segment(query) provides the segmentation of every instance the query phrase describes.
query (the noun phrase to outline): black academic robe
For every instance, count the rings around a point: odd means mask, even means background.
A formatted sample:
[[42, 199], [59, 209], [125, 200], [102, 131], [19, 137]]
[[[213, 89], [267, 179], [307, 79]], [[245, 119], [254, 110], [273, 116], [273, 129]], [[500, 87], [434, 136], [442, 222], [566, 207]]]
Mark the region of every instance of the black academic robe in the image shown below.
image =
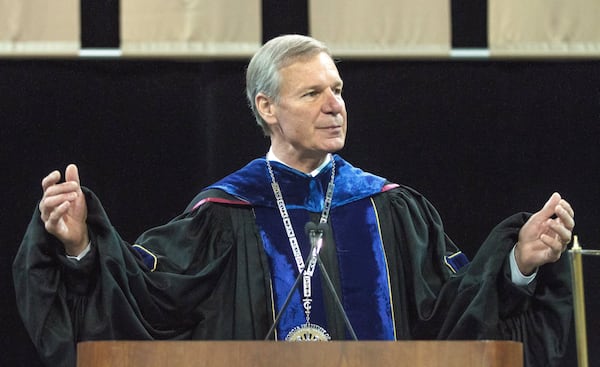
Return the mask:
[[[95, 195], [85, 188], [92, 251], [79, 262], [67, 259], [61, 244], [45, 231], [37, 209], [27, 230], [13, 266], [18, 308], [30, 335], [43, 360], [50, 366], [75, 366], [75, 342], [87, 340], [128, 339], [150, 340], [159, 339], [241, 340], [263, 339], [273, 323], [277, 307], [273, 304], [271, 260], [265, 250], [262, 231], [257, 224], [256, 205], [226, 192], [236, 180], [227, 180], [198, 195], [183, 214], [164, 225], [145, 232], [132, 246], [119, 237]], [[459, 251], [446, 235], [437, 211], [422, 195], [408, 187], [396, 185], [392, 189], [385, 181], [375, 192], [364, 197], [337, 200], [340, 207], [362, 200], [370, 200], [377, 209], [378, 225], [387, 263], [396, 339], [499, 339], [524, 341], [526, 366], [558, 366], [566, 348], [571, 323], [572, 305], [568, 262], [565, 258], [540, 268], [535, 281], [527, 287], [517, 287], [511, 281], [507, 256], [516, 242], [519, 230], [528, 217], [527, 213], [514, 215], [494, 228], [469, 265], [459, 268], [447, 262]], [[347, 194], [353, 191], [352, 180], [365, 181], [364, 187], [382, 183], [335, 156], [339, 168], [340, 192]], [[324, 292], [329, 331], [335, 339], [348, 338], [343, 322], [331, 302], [331, 295]], [[335, 246], [329, 246], [323, 256], [332, 274], [339, 273]], [[253, 178], [270, 187], [267, 171], [260, 169]], [[344, 181], [343, 172], [357, 175]], [[333, 277], [337, 288], [341, 287], [338, 274]], [[273, 165], [279, 180], [281, 166]], [[266, 190], [263, 201], [273, 200]]]

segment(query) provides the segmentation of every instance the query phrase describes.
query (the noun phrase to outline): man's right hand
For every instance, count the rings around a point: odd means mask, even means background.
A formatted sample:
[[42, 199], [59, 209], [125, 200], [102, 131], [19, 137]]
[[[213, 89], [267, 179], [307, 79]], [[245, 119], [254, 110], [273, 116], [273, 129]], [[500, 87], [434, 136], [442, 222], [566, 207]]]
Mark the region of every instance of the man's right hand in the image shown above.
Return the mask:
[[57, 238], [63, 243], [67, 255], [76, 256], [80, 254], [87, 246], [89, 242], [88, 232], [86, 220], [87, 218], [87, 206], [84, 194], [81, 189], [79, 176], [77, 166], [71, 163], [65, 170], [65, 182], [60, 183], [61, 175], [59, 171], [53, 171], [42, 180], [43, 196], [40, 202], [39, 207], [41, 214], [41, 218], [45, 225], [46, 230]]

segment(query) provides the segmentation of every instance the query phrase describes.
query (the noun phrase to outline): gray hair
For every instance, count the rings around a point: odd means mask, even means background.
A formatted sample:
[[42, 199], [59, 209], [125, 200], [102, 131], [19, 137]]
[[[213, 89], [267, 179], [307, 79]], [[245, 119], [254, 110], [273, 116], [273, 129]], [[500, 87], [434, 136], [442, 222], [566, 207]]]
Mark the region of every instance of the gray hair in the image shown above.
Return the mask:
[[266, 136], [270, 136], [270, 130], [267, 124], [258, 112], [257, 107], [255, 102], [255, 98], [260, 92], [277, 102], [279, 101], [280, 83], [280, 70], [298, 60], [310, 58], [322, 52], [331, 56], [331, 52], [325, 44], [311, 37], [300, 35], [284, 35], [272, 39], [263, 45], [252, 58], [248, 66], [246, 74], [246, 94], [249, 104], [258, 124], [262, 129]]

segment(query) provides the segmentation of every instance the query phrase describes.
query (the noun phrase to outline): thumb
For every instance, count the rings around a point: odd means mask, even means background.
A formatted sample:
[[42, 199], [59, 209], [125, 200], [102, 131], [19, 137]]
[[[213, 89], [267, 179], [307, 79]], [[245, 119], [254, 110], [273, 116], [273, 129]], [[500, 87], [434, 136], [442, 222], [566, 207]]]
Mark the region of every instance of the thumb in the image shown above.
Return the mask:
[[548, 218], [552, 217], [555, 213], [556, 207], [560, 201], [561, 197], [559, 193], [555, 192], [544, 205], [543, 207], [537, 214], [544, 217], [544, 218]]
[[67, 166], [65, 173], [65, 181], [74, 181], [78, 183], [76, 184], [80, 184], [80, 180], [77, 166], [75, 164], [71, 164]]

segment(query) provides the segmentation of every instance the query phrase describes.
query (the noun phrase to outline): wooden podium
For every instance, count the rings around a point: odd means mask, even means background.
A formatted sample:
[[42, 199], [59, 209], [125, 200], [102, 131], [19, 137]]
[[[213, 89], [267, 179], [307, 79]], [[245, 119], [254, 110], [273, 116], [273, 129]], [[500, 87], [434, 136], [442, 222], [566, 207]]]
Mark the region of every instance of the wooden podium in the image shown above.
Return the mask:
[[340, 367], [384, 367], [388, 366], [435, 367], [523, 367], [522, 343], [507, 341], [365, 341], [300, 342], [248, 341], [96, 341], [78, 343], [77, 367], [224, 367], [237, 366], [282, 367], [304, 366], [319, 367], [333, 366]]

